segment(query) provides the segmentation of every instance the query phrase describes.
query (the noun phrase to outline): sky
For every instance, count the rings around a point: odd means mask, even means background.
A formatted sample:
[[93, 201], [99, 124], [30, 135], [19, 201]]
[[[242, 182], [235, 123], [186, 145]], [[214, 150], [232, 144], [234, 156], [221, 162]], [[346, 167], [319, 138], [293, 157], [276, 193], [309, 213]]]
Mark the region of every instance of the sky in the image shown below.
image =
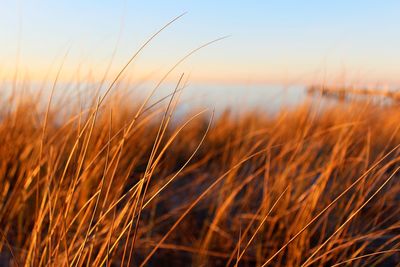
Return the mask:
[[113, 77], [139, 47], [154, 33], [175, 17], [187, 11], [185, 15], [166, 29], [146, 47], [125, 73], [127, 79], [158, 79], [187, 53], [203, 44], [223, 36], [230, 36], [200, 50], [183, 62], [168, 78], [175, 81], [183, 71], [195, 82], [212, 83], [306, 84], [324, 81], [388, 84], [400, 85], [400, 15], [400, 0], [367, 0], [303, 1], [291, 0], [269, 1], [187, 1], [177, 0], [173, 1], [93, 0], [2, 0], [0, 11], [0, 78], [12, 77], [15, 72], [30, 79], [46, 79], [55, 74], [62, 64], [63, 79], [100, 79], [111, 65], [107, 78]]

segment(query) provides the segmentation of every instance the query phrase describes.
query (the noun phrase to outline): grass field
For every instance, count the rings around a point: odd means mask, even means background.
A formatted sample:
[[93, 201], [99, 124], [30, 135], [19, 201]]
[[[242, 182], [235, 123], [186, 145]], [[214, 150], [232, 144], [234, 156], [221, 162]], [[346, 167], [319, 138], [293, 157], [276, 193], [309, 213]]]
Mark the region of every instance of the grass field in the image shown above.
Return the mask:
[[1, 266], [174, 266], [181, 265], [210, 266], [395, 266], [400, 260], [400, 182], [399, 178], [400, 142], [400, 106], [358, 102], [334, 105], [321, 109], [316, 102], [281, 110], [274, 115], [250, 109], [235, 115], [228, 111], [215, 115], [212, 110], [197, 110], [175, 117], [174, 112], [179, 105], [180, 84], [174, 93], [158, 100], [130, 102], [119, 90], [99, 97], [95, 95], [85, 105], [67, 97], [55, 100], [48, 96], [48, 104], [39, 103], [40, 95], [15, 93], [2, 97], [0, 108], [0, 184]]

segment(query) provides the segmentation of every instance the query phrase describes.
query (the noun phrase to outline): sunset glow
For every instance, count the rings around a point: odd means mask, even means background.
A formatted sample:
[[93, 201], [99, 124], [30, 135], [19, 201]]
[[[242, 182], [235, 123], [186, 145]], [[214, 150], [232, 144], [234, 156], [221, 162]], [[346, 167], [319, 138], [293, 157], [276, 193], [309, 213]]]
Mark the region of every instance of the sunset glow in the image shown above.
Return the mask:
[[[188, 13], [159, 35], [143, 52], [130, 69], [127, 75], [157, 79], [171, 66], [192, 49], [221, 36], [230, 35], [228, 38], [203, 49], [191, 57], [179, 68], [179, 72], [190, 73], [193, 82], [237, 83], [307, 83], [321, 79], [344, 80], [351, 82], [399, 84], [398, 72], [400, 65], [400, 37], [398, 32], [400, 3], [396, 1], [337, 1], [331, 2], [311, 1], [303, 2], [286, 0], [277, 2], [251, 1], [245, 7], [237, 2], [213, 1], [190, 2], [176, 1], [151, 1], [145, 4], [138, 1], [97, 1], [3, 0], [0, 12], [0, 41], [2, 48], [0, 52], [0, 75], [4, 78], [12, 78], [17, 67], [19, 75], [40, 80], [55, 74], [67, 52], [62, 75], [67, 80], [79, 73], [84, 78], [92, 73], [94, 79], [100, 79], [112, 60], [110, 78], [148, 38], [170, 20], [183, 12]], [[173, 81], [179, 75], [171, 75]]]

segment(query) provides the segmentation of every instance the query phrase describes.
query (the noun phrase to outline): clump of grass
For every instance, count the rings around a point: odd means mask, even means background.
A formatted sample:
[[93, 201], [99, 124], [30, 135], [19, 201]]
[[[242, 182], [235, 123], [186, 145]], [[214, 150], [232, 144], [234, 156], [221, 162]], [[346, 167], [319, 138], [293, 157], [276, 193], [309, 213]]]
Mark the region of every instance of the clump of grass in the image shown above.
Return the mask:
[[[151, 94], [142, 100], [136, 95], [133, 103], [118, 82], [126, 68], [153, 38], [183, 15], [170, 21], [144, 43], [121, 70], [104, 93], [95, 92], [89, 101], [80, 102], [76, 96], [53, 96], [57, 84], [56, 78], [47, 104], [43, 106], [44, 90], [33, 96], [22, 88], [2, 96], [0, 108], [0, 257], [0, 265], [11, 266], [136, 266], [153, 265], [238, 266], [314, 266], [354, 264], [370, 266], [384, 264], [391, 266], [400, 261], [399, 249], [400, 187], [398, 170], [400, 140], [399, 127], [400, 109], [396, 106], [382, 106], [365, 102], [356, 102], [334, 105], [321, 109], [310, 102], [272, 115], [251, 109], [235, 116], [227, 111], [217, 116], [210, 110], [193, 111], [174, 117], [185, 81], [183, 74], [171, 95], [151, 102]], [[169, 70], [157, 85], [156, 90], [179, 64], [200, 49], [215, 42], [220, 38], [191, 51]]]
[[309, 103], [272, 115], [250, 110], [234, 116], [228, 112], [215, 116], [208, 110], [182, 115], [171, 123], [178, 102], [181, 85], [172, 94], [161, 101], [127, 104], [122, 94], [112, 94], [100, 102], [94, 97], [91, 105], [81, 106], [74, 100], [63, 102], [71, 105], [52, 103], [44, 107], [32, 97], [11, 95], [1, 101], [0, 120], [0, 218], [2, 263], [17, 266], [137, 266], [145, 265], [258, 266], [312, 266], [356, 264], [369, 266], [395, 263], [400, 261], [399, 249], [400, 187], [398, 171], [400, 135], [399, 128], [400, 109], [395, 106], [382, 106], [359, 102], [319, 109]]

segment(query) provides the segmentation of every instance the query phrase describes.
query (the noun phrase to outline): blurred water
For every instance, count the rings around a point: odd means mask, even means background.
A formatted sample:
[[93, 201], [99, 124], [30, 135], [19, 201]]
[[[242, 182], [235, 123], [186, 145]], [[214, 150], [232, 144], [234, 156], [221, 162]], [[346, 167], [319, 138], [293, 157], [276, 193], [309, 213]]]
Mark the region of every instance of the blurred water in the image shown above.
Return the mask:
[[[293, 86], [273, 85], [235, 85], [231, 84], [227, 85], [215, 84], [189, 84], [182, 92], [180, 108], [181, 112], [189, 111], [195, 108], [206, 108], [215, 109], [217, 114], [227, 109], [233, 112], [242, 112], [251, 109], [258, 109], [264, 111], [273, 113], [278, 111], [283, 107], [292, 107], [304, 102], [307, 96], [304, 86], [297, 85]], [[163, 86], [152, 98], [156, 99], [169, 94], [174, 88], [172, 85], [170, 86]]]
[[[182, 91], [179, 107], [180, 112], [188, 111], [199, 108], [204, 108], [215, 109], [217, 113], [227, 109], [238, 112], [256, 108], [270, 112], [276, 112], [282, 107], [292, 107], [304, 101], [307, 97], [305, 87], [300, 85], [285, 86], [281, 85], [258, 85], [224, 84], [188, 83]], [[54, 97], [54, 103], [65, 101], [71, 102], [78, 101], [83, 105], [90, 104], [94, 94], [100, 85], [92, 83], [58, 83], [55, 90]], [[17, 90], [12, 90], [14, 84], [10, 83], [1, 83], [0, 96], [3, 99], [14, 93], [27, 96], [41, 94], [38, 98], [42, 105], [46, 105], [48, 101], [52, 87], [52, 83], [35, 83], [31, 82], [25, 83], [20, 82], [16, 85]], [[127, 85], [122, 83], [117, 85], [110, 93], [120, 92], [132, 101], [140, 101], [146, 97], [156, 85], [156, 83], [146, 82], [148, 83], [134, 84]], [[170, 83], [165, 83], [159, 87], [151, 98], [150, 103], [153, 103], [169, 95], [174, 91], [176, 84]], [[104, 93], [108, 86], [107, 82], [101, 87], [100, 92]], [[162, 102], [168, 103], [167, 99]]]
[[[283, 109], [292, 109], [306, 102], [312, 104], [316, 111], [322, 111], [331, 106], [339, 103], [344, 106], [355, 101], [387, 103], [387, 99], [364, 97], [350, 97], [344, 101], [328, 97], [324, 97], [320, 94], [312, 95], [307, 94], [306, 86], [296, 85], [287, 86], [276, 84], [224, 84], [188, 83], [183, 89], [174, 117], [178, 122], [182, 115], [205, 109], [214, 110], [217, 117], [225, 110], [229, 110], [231, 114], [238, 114], [254, 110], [272, 115], [276, 114]], [[76, 114], [92, 105], [96, 91], [104, 94], [110, 83], [103, 84], [75, 82], [76, 83], [57, 83], [51, 107], [56, 108], [61, 122], [64, 116], [70, 114]], [[15, 84], [3, 82], [0, 86], [0, 104], [6, 107], [10, 103], [5, 99], [10, 95], [15, 94], [24, 96], [30, 100], [35, 100], [44, 111], [48, 103], [53, 84], [45, 83], [19, 82]], [[122, 82], [113, 87], [108, 97], [112, 97], [113, 93], [119, 95], [127, 105], [133, 104], [138, 105], [156, 88], [157, 82], [133, 83], [129, 84]], [[146, 106], [159, 102], [156, 106], [164, 106], [168, 104], [170, 97], [176, 86], [176, 83], [163, 83], [154, 93]]]

